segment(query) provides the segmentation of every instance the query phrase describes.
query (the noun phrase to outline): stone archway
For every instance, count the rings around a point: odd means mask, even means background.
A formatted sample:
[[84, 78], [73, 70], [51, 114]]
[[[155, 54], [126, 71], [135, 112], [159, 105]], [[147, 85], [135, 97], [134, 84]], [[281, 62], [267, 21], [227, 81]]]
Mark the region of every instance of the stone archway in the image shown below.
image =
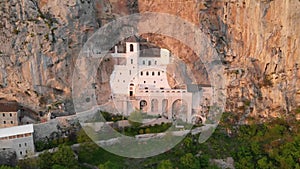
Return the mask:
[[187, 102], [182, 99], [178, 99], [174, 101], [172, 105], [172, 116], [173, 120], [181, 119], [181, 120], [185, 121], [189, 120], [187, 119], [188, 113], [188, 106]]

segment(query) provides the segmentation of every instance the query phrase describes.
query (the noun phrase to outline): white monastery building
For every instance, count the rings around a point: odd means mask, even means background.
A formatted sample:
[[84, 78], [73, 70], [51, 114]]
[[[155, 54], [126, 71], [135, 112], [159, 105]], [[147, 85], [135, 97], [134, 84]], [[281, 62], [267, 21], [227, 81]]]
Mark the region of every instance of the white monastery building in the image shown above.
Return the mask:
[[[192, 122], [193, 117], [200, 117], [202, 121], [206, 119], [200, 114], [201, 105], [204, 101], [205, 97], [209, 98], [212, 92], [212, 88], [209, 86], [201, 86], [198, 88], [199, 85], [187, 85], [183, 88], [177, 89], [172, 89], [168, 83], [167, 74], [167, 65], [171, 63], [172, 58], [170, 53], [167, 49], [151, 48], [144, 50], [140, 50], [140, 43], [136, 42], [125, 42], [125, 49], [121, 53], [117, 46], [115, 46], [112, 56], [115, 62], [114, 69], [110, 79], [112, 94], [112, 98], [114, 101], [116, 107], [123, 115], [128, 115], [137, 109], [151, 115], [160, 115], [174, 120], [179, 118], [187, 122]], [[197, 88], [200, 90], [195, 90]]]

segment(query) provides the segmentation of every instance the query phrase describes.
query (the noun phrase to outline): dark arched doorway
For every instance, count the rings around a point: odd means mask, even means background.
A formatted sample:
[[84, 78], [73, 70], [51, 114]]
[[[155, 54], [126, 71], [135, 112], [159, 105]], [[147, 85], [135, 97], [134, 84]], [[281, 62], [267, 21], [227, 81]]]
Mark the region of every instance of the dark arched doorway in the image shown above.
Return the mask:
[[193, 117], [192, 120], [192, 124], [196, 125], [203, 124], [203, 121], [201, 116], [197, 115]]
[[148, 110], [146, 109], [147, 107], [147, 101], [145, 100], [141, 100], [140, 103], [140, 110], [144, 111]]

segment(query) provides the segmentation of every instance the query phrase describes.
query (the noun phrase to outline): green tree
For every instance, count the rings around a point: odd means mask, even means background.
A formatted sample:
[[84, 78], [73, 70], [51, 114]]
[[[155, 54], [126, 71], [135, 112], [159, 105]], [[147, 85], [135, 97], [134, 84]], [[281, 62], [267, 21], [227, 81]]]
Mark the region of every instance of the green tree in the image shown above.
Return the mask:
[[190, 137], [186, 137], [184, 140], [184, 144], [186, 148], [191, 149], [192, 147], [192, 143], [193, 145], [192, 140]]
[[129, 117], [128, 119], [130, 124], [135, 128], [139, 128], [137, 127], [141, 126], [143, 119], [142, 113], [140, 111], [136, 110], [137, 111], [132, 112]]
[[108, 161], [103, 164], [101, 164], [97, 167], [100, 169], [119, 169], [119, 167], [115, 164], [110, 161]]
[[170, 160], [164, 160], [160, 162], [157, 168], [158, 169], [173, 169], [173, 166]]
[[34, 158], [29, 158], [27, 159], [19, 160], [18, 162], [18, 166], [22, 169], [29, 169], [38, 168], [38, 160]]
[[4, 165], [2, 165], [1, 164], [0, 169], [19, 169], [19, 167], [12, 167]]
[[77, 133], [77, 142], [80, 143], [92, 142], [91, 138], [87, 135], [84, 129], [80, 129]]
[[69, 169], [73, 169], [78, 168], [78, 162], [76, 158], [75, 157], [74, 153], [71, 148], [70, 146], [62, 145], [60, 145], [58, 151], [53, 154], [52, 159], [54, 164], [60, 165], [65, 167]]
[[200, 163], [198, 159], [193, 156], [193, 154], [189, 153], [186, 154], [180, 158], [180, 162], [183, 168], [195, 169], [199, 169], [200, 167]]
[[236, 158], [235, 162], [235, 166], [237, 169], [240, 168], [250, 169], [255, 168], [255, 163], [253, 159], [255, 157], [252, 154], [250, 149], [249, 146], [241, 146], [237, 153], [236, 152], [235, 157], [236, 155], [235, 160]]
[[261, 158], [261, 159], [257, 161], [258, 167], [258, 168], [265, 169], [269, 169], [274, 168], [274, 167], [271, 162], [268, 161], [267, 157], [265, 157]]
[[151, 133], [151, 131], [148, 127], [147, 129], [146, 127], [145, 132], [147, 134]]
[[54, 164], [56, 165], [53, 165], [51, 169], [69, 169], [65, 167], [60, 165]]
[[38, 161], [38, 165], [40, 168], [47, 169], [51, 169], [52, 165], [54, 164], [52, 160], [52, 154], [47, 151], [39, 155]]

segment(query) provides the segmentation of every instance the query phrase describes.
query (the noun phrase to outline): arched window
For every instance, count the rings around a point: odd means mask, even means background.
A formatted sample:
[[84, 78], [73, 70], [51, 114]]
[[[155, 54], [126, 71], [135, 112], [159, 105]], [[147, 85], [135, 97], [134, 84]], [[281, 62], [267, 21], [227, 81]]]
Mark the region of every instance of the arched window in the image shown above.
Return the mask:
[[142, 75], [140, 76], [143, 76], [143, 72], [139, 73]]
[[148, 70], [146, 73], [147, 77], [149, 74]]
[[130, 52], [133, 52], [134, 50], [133, 44], [130, 44]]
[[151, 65], [151, 61], [148, 61], [148, 65]]
[[145, 60], [143, 60], [143, 65], [145, 65]]
[[131, 64], [133, 64], [133, 59], [131, 59]]
[[158, 76], [160, 76], [160, 72], [158, 72]]
[[156, 75], [155, 74], [155, 72], [152, 72], [152, 76]]

